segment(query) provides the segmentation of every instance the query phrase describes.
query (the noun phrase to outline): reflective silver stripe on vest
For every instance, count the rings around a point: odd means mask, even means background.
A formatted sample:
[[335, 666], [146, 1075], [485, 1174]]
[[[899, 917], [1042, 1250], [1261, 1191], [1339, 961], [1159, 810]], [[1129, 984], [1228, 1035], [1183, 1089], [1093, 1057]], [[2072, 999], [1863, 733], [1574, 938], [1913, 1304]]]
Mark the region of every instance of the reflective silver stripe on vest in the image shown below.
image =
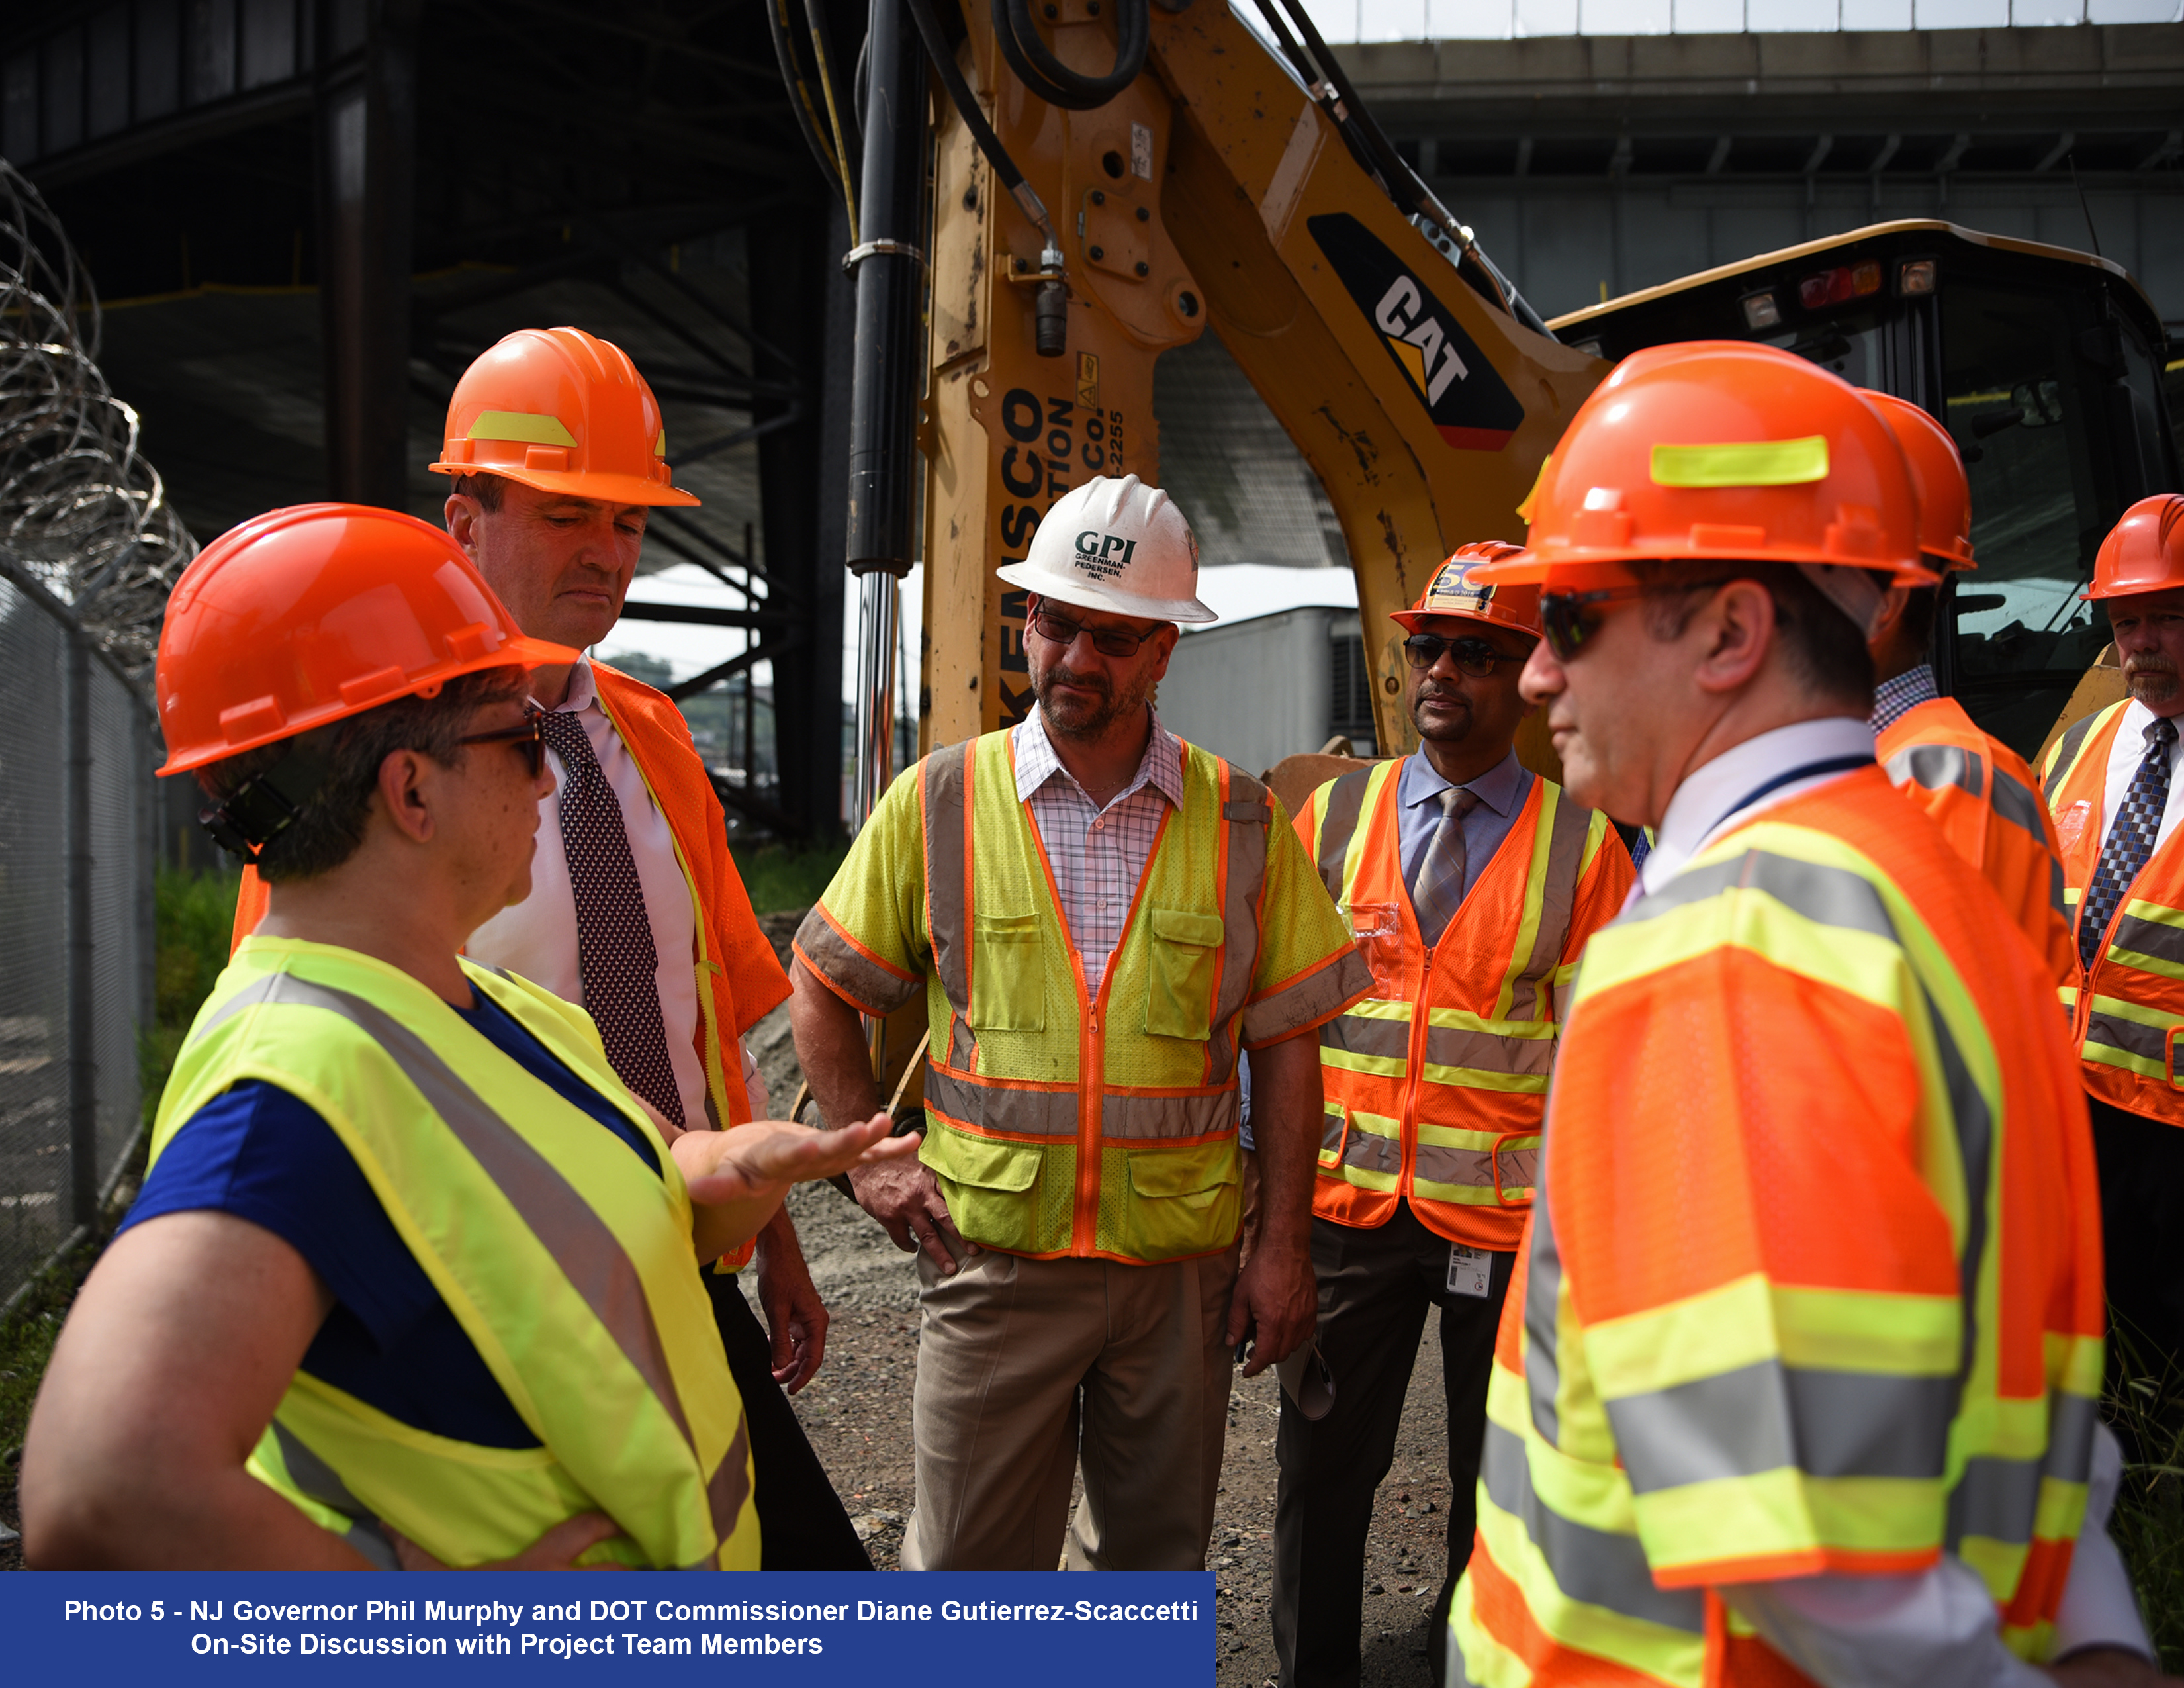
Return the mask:
[[1890, 782], [1900, 787], [1911, 783], [1930, 791], [1955, 786], [1977, 799], [1985, 794], [1986, 758], [1958, 746], [1943, 744], [1914, 744], [1897, 753], [1883, 766]]
[[[279, 972], [238, 990], [201, 1029], [202, 1036], [245, 1009], [262, 1005], [309, 1007], [333, 1013], [353, 1024], [380, 1047], [471, 1155], [551, 1256], [655, 1398], [687, 1446], [695, 1446], [638, 1270], [605, 1223], [565, 1176], [469, 1087], [420, 1036], [362, 996]], [[738, 1466], [731, 1479], [716, 1471], [710, 1492], [714, 1525], [723, 1540], [733, 1529], [749, 1482]]]
[[1642, 1546], [1636, 1538], [1595, 1529], [1549, 1508], [1534, 1489], [1524, 1441], [1490, 1418], [1486, 1421], [1480, 1476], [1494, 1506], [1520, 1521], [1529, 1539], [1541, 1552], [1561, 1592], [1570, 1598], [1601, 1607], [1625, 1618], [1694, 1635], [1703, 1633], [1704, 1595], [1700, 1590], [1663, 1590], [1655, 1585]]
[[1948, 1428], [1959, 1396], [1956, 1378], [1804, 1369], [1769, 1359], [1670, 1388], [1604, 1402], [1634, 1492], [1640, 1495], [1719, 1479], [1750, 1477], [1789, 1466], [1815, 1477], [1936, 1479], [1944, 1474]]
[[[708, 1484], [707, 1495], [714, 1530], [718, 1541], [724, 1542], [733, 1534], [745, 1499], [750, 1490], [747, 1416], [739, 1412], [736, 1433]], [[688, 1568], [715, 1568], [717, 1565], [717, 1550]]]
[[1323, 1047], [1372, 1057], [1407, 1061], [1412, 1022], [1368, 1017], [1346, 1011], [1322, 1024], [1320, 1039]]
[[[1078, 1092], [1017, 1088], [1003, 1082], [974, 1083], [939, 1067], [928, 1067], [924, 1092], [928, 1105], [937, 1115], [973, 1129], [1020, 1136], [1067, 1139], [1078, 1135], [1079, 1100]], [[1239, 1119], [1238, 1092], [1234, 1089], [1195, 1093], [1145, 1095], [1109, 1089], [1101, 1095], [1101, 1136], [1106, 1141], [1180, 1139], [1234, 1131]]]
[[1329, 790], [1322, 819], [1318, 866], [1332, 900], [1341, 905], [1344, 869], [1351, 841], [1355, 833], [1368, 784], [1373, 775], [1369, 767], [1339, 777]]
[[888, 1013], [916, 997], [920, 984], [885, 969], [845, 940], [816, 905], [800, 925], [793, 941], [815, 969], [866, 1007]]
[[1535, 1134], [1511, 1134], [1512, 1139], [1527, 1146], [1483, 1150], [1420, 1142], [1416, 1148], [1413, 1174], [1417, 1179], [1438, 1184], [1501, 1190], [1505, 1200], [1519, 1201], [1528, 1199], [1536, 1179], [1540, 1140]]
[[1231, 768], [1223, 824], [1226, 858], [1223, 914], [1224, 930], [1218, 988], [1211, 1011], [1210, 1072], [1219, 1076], [1233, 1072], [1235, 1058], [1229, 1030], [1251, 991], [1260, 947], [1259, 907], [1265, 875], [1268, 827], [1273, 818], [1264, 785]]
[[1561, 1269], [1544, 1164], [1535, 1185], [1530, 1250], [1524, 1296], [1524, 1321], [1526, 1337], [1525, 1370], [1534, 1428], [1551, 1446], [1558, 1444], [1559, 1357], [1557, 1325]]
[[2081, 1485], [2089, 1480], [2094, 1429], [2098, 1418], [2098, 1403], [2088, 1398], [2051, 1391], [2048, 1451], [2041, 1459], [2016, 1460], [1989, 1456], [1970, 1458], [1949, 1504], [1947, 1545], [1953, 1552], [1965, 1536], [1975, 1536], [2020, 1546], [2032, 1541], [2041, 1484], [2044, 1478]]
[[922, 763], [923, 852], [928, 937], [936, 974], [957, 1017], [967, 1022], [971, 1006], [970, 944], [967, 925], [969, 754], [973, 740], [937, 750]]
[[2064, 782], [2074, 764], [2088, 736], [2108, 711], [2098, 710], [2076, 722], [2066, 730], [2055, 749], [2043, 786], [2043, 796], [2051, 809]]
[[2047, 842], [2044, 809], [2036, 794], [2009, 773], [1998, 767], [1994, 770], [1992, 802], [1994, 811], [2006, 821], [2031, 833], [2045, 849]]
[[338, 1474], [276, 1417], [270, 1425], [288, 1477], [298, 1490], [314, 1501], [352, 1521], [343, 1539], [376, 1568], [385, 1570], [401, 1569], [395, 1550], [377, 1517], [352, 1494]]
[[[2088, 1015], [2086, 1043], [2119, 1050], [2158, 1065], [2166, 1062], [2166, 1028], [2146, 1025], [2096, 1011]], [[2163, 1082], [2157, 1077], [2153, 1082]]]
[[[1555, 794], [1540, 914], [1531, 950], [1513, 988], [1507, 1018], [1535, 1021], [1542, 1016], [1541, 981], [1558, 966], [1565, 949], [1585, 850], [1591, 830], [1592, 814], [1558, 792]], [[1509, 1067], [1498, 1069], [1514, 1072], [1529, 1069]], [[1482, 1061], [1455, 1064], [1486, 1065]]]
[[1402, 1161], [1402, 1148], [1400, 1138], [1384, 1136], [1360, 1128], [1353, 1116], [1342, 1159], [1343, 1166], [1364, 1172], [1393, 1177], [1401, 1173]]
[[2110, 949], [2135, 952], [2184, 968], [2184, 929], [2124, 913], [2118, 917], [2110, 936]]
[[1555, 1046], [1551, 1039], [1513, 1037], [1459, 1028], [1429, 1025], [1426, 1033], [1425, 1061], [1429, 1065], [1479, 1069], [1517, 1076], [1546, 1077], [1552, 1067]]
[[1839, 927], [1897, 940], [1898, 937], [1881, 897], [1870, 883], [1850, 871], [1760, 850], [1748, 850], [1739, 855], [1680, 873], [1658, 891], [1642, 898], [1620, 917], [1624, 923], [1651, 920], [1735, 889], [1763, 892], [1814, 923]]

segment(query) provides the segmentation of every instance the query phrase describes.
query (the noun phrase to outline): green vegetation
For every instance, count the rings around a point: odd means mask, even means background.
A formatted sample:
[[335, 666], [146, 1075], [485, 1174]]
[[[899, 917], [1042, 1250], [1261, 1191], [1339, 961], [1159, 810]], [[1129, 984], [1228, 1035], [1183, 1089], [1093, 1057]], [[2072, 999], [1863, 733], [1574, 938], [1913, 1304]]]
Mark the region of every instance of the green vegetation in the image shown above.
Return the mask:
[[760, 913], [805, 908], [816, 901], [846, 855], [846, 845], [838, 844], [812, 848], [772, 844], [734, 850], [735, 865], [755, 911]]
[[2110, 1340], [2121, 1347], [2127, 1376], [2109, 1398], [2107, 1416], [2125, 1446], [2126, 1459], [2137, 1459], [2128, 1468], [2109, 1526], [2137, 1585], [2148, 1630], [2167, 1671], [2184, 1669], [2184, 1380], [2170, 1371], [2157, 1379], [2147, 1375], [2127, 1336], [2112, 1334]]
[[[143, 1118], [148, 1127], [183, 1035], [226, 963], [238, 881], [233, 875], [161, 870], [156, 881], [155, 1024], [139, 1033], [139, 1060], [143, 1093]], [[43, 1272], [0, 1329], [0, 1513], [15, 1516], [14, 1479], [30, 1411], [59, 1329], [85, 1277], [112, 1235], [142, 1173], [147, 1139], [141, 1137], [109, 1207], [91, 1234]], [[0, 1567], [20, 1563], [13, 1543], [0, 1552]]]

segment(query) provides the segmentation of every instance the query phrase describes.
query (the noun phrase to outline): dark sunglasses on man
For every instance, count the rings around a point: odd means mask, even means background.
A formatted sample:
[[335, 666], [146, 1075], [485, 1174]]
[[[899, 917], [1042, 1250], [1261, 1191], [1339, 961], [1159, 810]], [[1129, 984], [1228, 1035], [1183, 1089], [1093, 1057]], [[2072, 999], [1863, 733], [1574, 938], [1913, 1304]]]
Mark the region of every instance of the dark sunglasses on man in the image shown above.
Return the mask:
[[1104, 656], [1120, 659], [1134, 656], [1144, 643], [1161, 630], [1158, 625], [1141, 633], [1117, 628], [1093, 628], [1056, 613], [1043, 604], [1031, 616], [1031, 625], [1045, 638], [1066, 649], [1072, 643], [1081, 632], [1089, 637], [1095, 650]]
[[535, 707], [527, 707], [523, 723], [520, 726], [464, 737], [457, 742], [462, 745], [505, 744], [513, 745], [524, 758], [531, 777], [536, 781], [544, 767], [543, 711]]
[[1568, 661], [1600, 628], [1605, 620], [1604, 606], [1655, 597], [1676, 596], [1728, 583], [1735, 576], [1696, 582], [1672, 582], [1650, 585], [1630, 585], [1580, 592], [1542, 591], [1540, 601], [1542, 629], [1546, 644], [1557, 660]]
[[1446, 638], [1425, 633], [1414, 633], [1404, 641], [1403, 649], [1412, 668], [1431, 669], [1446, 652], [1461, 672], [1474, 677], [1490, 677], [1501, 665], [1522, 665], [1529, 653], [1515, 656], [1500, 651], [1485, 639], [1474, 637]]

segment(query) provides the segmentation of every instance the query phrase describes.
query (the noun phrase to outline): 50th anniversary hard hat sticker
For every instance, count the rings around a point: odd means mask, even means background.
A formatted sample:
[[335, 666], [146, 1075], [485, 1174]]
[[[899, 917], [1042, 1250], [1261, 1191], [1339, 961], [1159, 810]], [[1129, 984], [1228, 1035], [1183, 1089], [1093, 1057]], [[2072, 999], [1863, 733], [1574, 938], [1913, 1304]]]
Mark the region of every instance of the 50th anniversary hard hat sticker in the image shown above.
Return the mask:
[[769, 1573], [705, 1577], [490, 1572], [391, 1575], [131, 1573], [31, 1573], [0, 1579], [0, 1619], [12, 1680], [555, 1680], [573, 1664], [594, 1682], [756, 1674], [813, 1684], [1036, 1680], [1043, 1684], [1211, 1685], [1215, 1673], [1214, 1579], [1210, 1573], [877, 1574]]

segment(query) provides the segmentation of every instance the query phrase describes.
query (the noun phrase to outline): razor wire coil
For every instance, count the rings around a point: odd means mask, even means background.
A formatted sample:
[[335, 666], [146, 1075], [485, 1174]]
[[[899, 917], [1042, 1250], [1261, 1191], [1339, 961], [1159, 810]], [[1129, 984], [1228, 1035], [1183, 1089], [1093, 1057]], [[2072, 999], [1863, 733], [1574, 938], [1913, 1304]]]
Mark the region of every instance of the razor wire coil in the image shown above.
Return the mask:
[[98, 365], [102, 320], [95, 289], [58, 220], [31, 183], [0, 159], [0, 543], [71, 608], [98, 644], [148, 692], [167, 596], [198, 546], [168, 499], [158, 471], [141, 453], [138, 413], [111, 392]]

